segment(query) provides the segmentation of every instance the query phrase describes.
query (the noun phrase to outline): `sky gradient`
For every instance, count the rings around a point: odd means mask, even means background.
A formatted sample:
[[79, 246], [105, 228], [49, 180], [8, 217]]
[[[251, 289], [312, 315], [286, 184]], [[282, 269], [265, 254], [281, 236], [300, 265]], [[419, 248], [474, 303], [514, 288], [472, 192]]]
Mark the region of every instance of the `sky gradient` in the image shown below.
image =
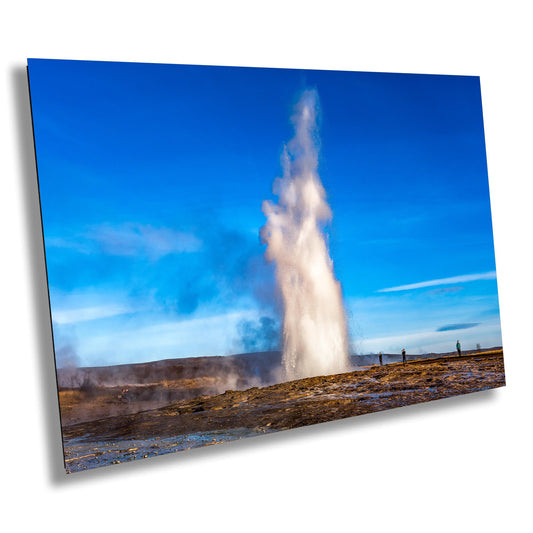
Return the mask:
[[267, 222], [260, 208], [264, 199], [274, 199], [272, 183], [281, 174], [280, 155], [293, 134], [290, 118], [301, 91], [315, 88], [320, 98], [320, 174], [334, 216], [326, 230], [336, 276], [341, 281], [354, 353], [452, 351], [459, 337], [464, 349], [501, 345], [501, 338], [479, 78], [475, 77], [69, 61], [29, 59], [28, 63], [46, 254], [57, 362], [59, 366], [71, 363], [86, 366], [155, 360], [164, 358], [237, 353], [275, 347], [281, 313], [275, 291], [274, 266], [265, 262], [258, 231]]

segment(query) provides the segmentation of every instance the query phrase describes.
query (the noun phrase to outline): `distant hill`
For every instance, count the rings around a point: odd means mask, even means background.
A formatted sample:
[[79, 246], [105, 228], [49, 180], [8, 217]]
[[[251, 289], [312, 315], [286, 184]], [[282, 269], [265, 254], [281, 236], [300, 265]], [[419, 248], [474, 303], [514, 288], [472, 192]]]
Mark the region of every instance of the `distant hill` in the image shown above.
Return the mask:
[[[97, 367], [63, 368], [57, 371], [59, 388], [79, 388], [85, 386], [99, 386], [144, 385], [166, 381], [230, 378], [236, 389], [246, 386], [264, 386], [279, 382], [282, 356], [280, 351], [268, 351], [264, 352], [245, 353], [227, 356], [215, 356], [168, 359], [151, 362]], [[350, 355], [351, 362], [354, 367], [361, 367], [379, 364], [378, 354]], [[456, 355], [456, 351], [447, 353], [407, 354], [408, 360], [446, 357]], [[383, 354], [383, 365], [402, 361], [401, 354]], [[464, 355], [500, 349], [501, 347], [487, 349], [463, 351]]]
[[281, 351], [276, 351], [238, 354], [229, 356], [217, 356], [168, 359], [151, 362], [97, 367], [63, 368], [57, 370], [59, 388], [77, 388], [90, 385], [102, 385], [109, 386], [135, 384], [150, 384], [155, 382], [226, 376], [234, 375], [237, 379], [248, 381], [255, 381], [259, 384], [273, 384], [277, 379], [281, 363]]

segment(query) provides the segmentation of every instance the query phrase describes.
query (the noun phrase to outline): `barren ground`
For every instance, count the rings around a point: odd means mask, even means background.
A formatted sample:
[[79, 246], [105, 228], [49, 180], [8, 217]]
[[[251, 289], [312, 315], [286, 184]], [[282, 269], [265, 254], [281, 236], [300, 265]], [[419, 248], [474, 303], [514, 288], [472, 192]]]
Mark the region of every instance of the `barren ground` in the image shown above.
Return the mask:
[[[505, 385], [503, 352], [499, 350], [460, 357], [447, 357], [376, 366], [349, 373], [303, 379], [265, 387], [176, 400], [184, 384], [177, 381], [130, 387], [129, 399], [119, 398], [122, 387], [94, 387], [90, 391], [66, 390], [60, 393], [66, 468], [69, 472], [171, 452], [276, 431], [329, 421], [442, 398], [499, 387]], [[154, 404], [153, 395], [162, 387], [166, 393]], [[90, 420], [104, 412], [116, 415]], [[152, 395], [141, 393], [147, 391], [150, 386]], [[162, 407], [157, 402], [167, 402]]]

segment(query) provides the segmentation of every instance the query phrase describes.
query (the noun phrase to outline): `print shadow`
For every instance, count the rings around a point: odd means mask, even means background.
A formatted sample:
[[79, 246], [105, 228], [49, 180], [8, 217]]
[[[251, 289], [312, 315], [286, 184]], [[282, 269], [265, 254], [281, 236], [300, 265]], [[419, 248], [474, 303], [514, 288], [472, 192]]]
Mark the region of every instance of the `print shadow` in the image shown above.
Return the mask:
[[41, 406], [40, 416], [42, 432], [45, 436], [48, 461], [49, 477], [52, 483], [56, 483], [65, 476], [55, 366], [45, 262], [38, 187], [27, 73], [25, 66], [16, 66], [11, 69], [10, 76], [14, 101], [13, 105], [16, 115], [16, 142], [18, 149], [23, 214], [25, 222], [25, 240], [26, 254], [30, 259], [30, 278], [28, 282], [32, 299], [32, 314], [30, 323], [34, 325], [37, 350], [33, 357], [41, 377], [39, 395]]

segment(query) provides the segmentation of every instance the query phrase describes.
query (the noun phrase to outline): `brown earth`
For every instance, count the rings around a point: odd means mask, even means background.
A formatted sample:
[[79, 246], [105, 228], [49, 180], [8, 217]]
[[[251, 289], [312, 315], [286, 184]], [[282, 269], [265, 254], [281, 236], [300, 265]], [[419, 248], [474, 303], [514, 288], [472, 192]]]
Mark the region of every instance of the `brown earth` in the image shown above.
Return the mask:
[[[67, 453], [70, 442], [97, 443], [174, 437], [216, 431], [231, 431], [237, 428], [247, 428], [256, 432], [275, 431], [309, 425], [462, 394], [504, 386], [505, 382], [502, 349], [460, 357], [447, 357], [368, 367], [363, 370], [336, 375], [307, 378], [265, 387], [179, 400], [169, 405], [152, 407], [147, 399], [148, 410], [137, 411], [144, 406], [140, 389], [134, 387], [130, 399], [121, 398], [120, 388], [94, 388], [89, 391], [64, 390], [60, 392], [64, 445]], [[153, 387], [152, 393], [159, 388], [176, 391], [185, 384], [177, 381], [142, 386]], [[114, 408], [116, 416], [90, 420], [102, 412], [112, 412]], [[84, 406], [85, 420], [80, 423], [81, 411], [79, 405]], [[193, 391], [198, 383], [189, 383], [189, 389]], [[160, 401], [168, 402], [171, 395]], [[141, 399], [135, 402], [135, 394]]]
[[161, 407], [178, 401], [202, 396], [219, 394], [231, 389], [243, 390], [256, 386], [264, 386], [280, 381], [278, 376], [281, 363], [281, 353], [277, 351], [241, 354], [226, 356], [198, 357], [176, 359], [170, 359], [151, 362], [100, 367], [64, 368], [58, 370], [59, 400], [62, 426], [125, 414], [129, 414]]

